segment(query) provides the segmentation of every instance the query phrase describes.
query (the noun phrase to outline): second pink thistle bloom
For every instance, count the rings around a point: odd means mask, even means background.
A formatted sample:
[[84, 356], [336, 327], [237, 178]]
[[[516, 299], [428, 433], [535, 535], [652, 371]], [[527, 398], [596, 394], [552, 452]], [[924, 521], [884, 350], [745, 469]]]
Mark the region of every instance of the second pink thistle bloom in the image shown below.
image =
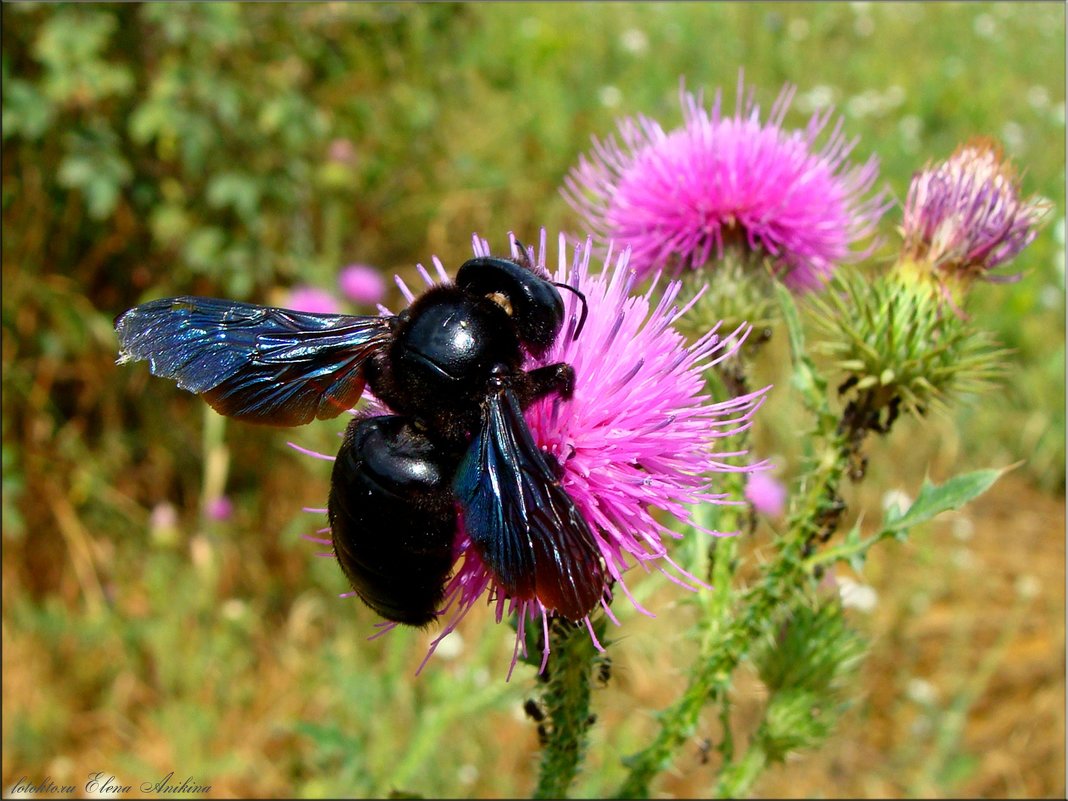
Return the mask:
[[306, 312], [324, 314], [338, 314], [341, 310], [341, 305], [336, 297], [328, 291], [309, 285], [300, 285], [292, 288], [288, 291], [282, 301], [282, 305], [286, 308]]
[[792, 289], [818, 287], [838, 263], [862, 257], [867, 249], [854, 247], [872, 235], [887, 205], [882, 194], [867, 196], [877, 177], [878, 163], [874, 156], [858, 166], [847, 161], [856, 142], [846, 142], [840, 119], [822, 146], [818, 142], [831, 116], [831, 109], [815, 114], [802, 131], [784, 128], [784, 120], [795, 90], [784, 87], [765, 122], [761, 122], [759, 107], [740, 81], [735, 114], [724, 115], [719, 91], [710, 109], [705, 108], [700, 94], [682, 93], [683, 126], [666, 132], [658, 122], [643, 116], [618, 122], [620, 141], [596, 142], [590, 157], [582, 157], [565, 181], [565, 196], [597, 235], [632, 250], [631, 265], [642, 277], [658, 270], [700, 269], [723, 256], [725, 247], [736, 244], [752, 253], [768, 257]]
[[748, 478], [745, 489], [745, 496], [753, 506], [756, 511], [773, 518], [780, 517], [785, 512], [788, 495], [786, 487], [767, 472], [754, 472]]
[[345, 267], [340, 273], [338, 279], [338, 285], [345, 297], [357, 303], [372, 306], [382, 301], [386, 293], [386, 282], [380, 271], [369, 265], [356, 263]]

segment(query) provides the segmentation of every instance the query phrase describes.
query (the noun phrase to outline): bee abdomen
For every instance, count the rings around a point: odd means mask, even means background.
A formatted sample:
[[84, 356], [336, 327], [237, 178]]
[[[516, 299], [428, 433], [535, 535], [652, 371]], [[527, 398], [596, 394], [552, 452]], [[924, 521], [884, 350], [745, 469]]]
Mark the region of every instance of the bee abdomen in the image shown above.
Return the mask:
[[368, 606], [388, 620], [415, 626], [427, 625], [435, 619], [452, 566], [452, 546], [458, 524], [451, 486], [457, 460], [435, 445], [404, 416], [383, 416], [353, 420], [348, 429], [334, 465], [328, 508], [334, 552], [354, 590]]

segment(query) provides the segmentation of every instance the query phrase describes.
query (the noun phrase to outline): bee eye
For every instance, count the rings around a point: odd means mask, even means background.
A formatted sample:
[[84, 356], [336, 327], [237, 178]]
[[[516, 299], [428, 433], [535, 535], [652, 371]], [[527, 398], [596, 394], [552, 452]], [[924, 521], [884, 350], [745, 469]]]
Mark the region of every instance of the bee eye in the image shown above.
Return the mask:
[[468, 293], [488, 297], [501, 305], [513, 320], [522, 343], [535, 355], [539, 355], [551, 346], [560, 330], [564, 316], [564, 304], [556, 287], [527, 268], [513, 261], [490, 257], [470, 259], [462, 265], [456, 276], [456, 285]]

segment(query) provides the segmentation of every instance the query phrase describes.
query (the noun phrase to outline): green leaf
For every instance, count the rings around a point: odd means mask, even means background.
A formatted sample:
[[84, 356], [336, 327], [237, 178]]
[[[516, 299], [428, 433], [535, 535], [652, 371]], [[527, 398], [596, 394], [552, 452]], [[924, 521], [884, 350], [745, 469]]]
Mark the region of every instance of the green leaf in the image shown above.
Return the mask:
[[859, 575], [861, 574], [866, 560], [867, 552], [867, 548], [860, 548], [861, 540], [861, 534], [860, 521], [859, 518], [846, 535], [844, 542], [845, 546], [856, 549], [849, 557], [849, 566]]
[[3, 81], [2, 136], [5, 141], [10, 137], [20, 135], [32, 140], [40, 139], [47, 131], [53, 120], [55, 109], [54, 105], [29, 82], [9, 77], [5, 67]]
[[935, 485], [926, 479], [915, 502], [903, 514], [897, 515], [895, 510], [889, 511], [884, 521], [885, 529], [892, 532], [902, 531], [929, 520], [944, 511], [958, 508], [985, 492], [1004, 473], [1013, 468], [1009, 467], [1004, 469], [991, 469], [981, 470], [953, 477], [941, 485]]
[[57, 170], [57, 181], [62, 186], [80, 191], [85, 198], [89, 214], [94, 219], [101, 220], [109, 216], [116, 206], [120, 193], [120, 182], [129, 177], [129, 171], [124, 162], [115, 159], [107, 160], [106, 156], [95, 162], [91, 155], [73, 154], [64, 158]]
[[260, 201], [260, 188], [258, 182], [251, 176], [235, 171], [227, 171], [216, 175], [208, 182], [206, 197], [208, 204], [214, 208], [232, 207], [243, 219], [250, 220], [254, 218]]
[[357, 744], [353, 742], [352, 737], [334, 725], [325, 725], [307, 721], [298, 721], [294, 726], [294, 730], [312, 740], [317, 750], [329, 753], [344, 753]]

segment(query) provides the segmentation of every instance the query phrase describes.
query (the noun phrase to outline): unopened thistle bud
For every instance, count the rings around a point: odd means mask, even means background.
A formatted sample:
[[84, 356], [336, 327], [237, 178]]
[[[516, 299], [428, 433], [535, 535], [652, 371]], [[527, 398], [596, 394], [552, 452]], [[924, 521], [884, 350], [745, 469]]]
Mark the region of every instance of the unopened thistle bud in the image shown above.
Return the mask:
[[1004, 158], [997, 144], [989, 140], [975, 140], [961, 146], [947, 160], [929, 165], [914, 176], [906, 200], [902, 230], [904, 244], [897, 270], [908, 279], [918, 279], [936, 287], [943, 298], [958, 305], [974, 279], [1007, 283], [1019, 279], [1019, 274], [995, 274], [991, 272], [1013, 259], [1035, 238], [1038, 228], [1049, 215], [1051, 203], [1036, 197], [1022, 199], [1019, 180], [1011, 164]]
[[999, 373], [1004, 351], [998, 348], [990, 336], [959, 315], [945, 313], [941, 296], [929, 290], [927, 284], [903, 280], [899, 272], [869, 278], [849, 269], [840, 271], [831, 284], [831, 291], [810, 300], [811, 320], [822, 335], [815, 345], [816, 350], [830, 357], [845, 376], [839, 389], [842, 394], [852, 393], [856, 409], [863, 409], [866, 420], [854, 421], [857, 428], [885, 432], [899, 411], [922, 416], [931, 408], [944, 409], [950, 396], [978, 391]]
[[846, 622], [841, 605], [836, 601], [826, 601], [815, 607], [799, 603], [783, 619], [778, 630], [753, 656], [759, 675], [769, 694], [765, 717], [757, 736], [770, 762], [782, 761], [788, 752], [817, 745], [828, 735], [843, 706], [843, 689], [851, 678], [865, 651], [864, 641]]

